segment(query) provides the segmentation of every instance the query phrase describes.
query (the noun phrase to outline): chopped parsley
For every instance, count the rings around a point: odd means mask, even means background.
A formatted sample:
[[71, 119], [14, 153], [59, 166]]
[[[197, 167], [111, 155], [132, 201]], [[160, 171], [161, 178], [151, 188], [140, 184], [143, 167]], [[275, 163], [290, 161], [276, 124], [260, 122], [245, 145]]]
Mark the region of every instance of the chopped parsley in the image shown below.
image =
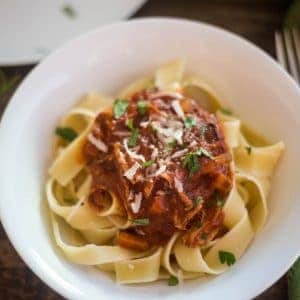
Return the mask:
[[202, 147], [200, 147], [196, 152], [199, 156], [203, 155], [211, 159], [213, 159], [213, 157], [207, 150]]
[[178, 278], [172, 275], [171, 274], [168, 280], [168, 285], [170, 286], [174, 286], [178, 285], [179, 281]]
[[126, 126], [131, 130], [135, 129], [134, 128], [133, 119], [131, 118], [127, 120], [126, 121]]
[[251, 155], [252, 149], [252, 147], [248, 146], [246, 146], [245, 149], [247, 151], [248, 155]]
[[78, 135], [76, 131], [75, 131], [70, 127], [57, 127], [55, 131], [55, 134], [60, 137], [69, 142], [72, 142]]
[[221, 198], [219, 194], [216, 195], [217, 206], [222, 207], [223, 207], [224, 203], [223, 199]]
[[143, 164], [143, 167], [146, 168], [152, 165], [154, 162], [153, 160], [147, 160], [149, 161], [145, 161]]
[[203, 199], [201, 196], [197, 196], [199, 197], [196, 197], [195, 201], [194, 199], [195, 205], [196, 207], [201, 201], [202, 203]]
[[208, 126], [206, 124], [202, 124], [204, 125], [201, 125], [200, 130], [200, 135], [202, 139], [205, 139], [205, 136], [208, 129]]
[[196, 152], [192, 152], [187, 154], [186, 155], [183, 161], [183, 166], [187, 168], [189, 172], [189, 175], [192, 176], [192, 175], [200, 170], [199, 154]]
[[139, 135], [139, 129], [134, 127], [133, 120], [132, 118], [131, 118], [126, 121], [127, 128], [128, 127], [131, 131], [131, 136], [129, 138], [128, 144], [131, 148], [132, 147], [136, 146]]
[[122, 116], [125, 112], [127, 108], [128, 104], [128, 101], [121, 99], [116, 99], [113, 106], [114, 114], [115, 117], [118, 118]]
[[202, 226], [202, 222], [201, 224], [200, 220], [196, 220], [195, 224], [197, 228], [201, 228]]
[[184, 123], [184, 124], [186, 128], [191, 128], [195, 126], [196, 125], [196, 121], [193, 117], [189, 116], [185, 118]]
[[167, 148], [167, 151], [169, 151], [174, 148], [177, 144], [176, 140], [172, 140], [174, 141], [168, 143], [167, 146], [166, 150]]
[[137, 104], [138, 110], [141, 115], [144, 115], [146, 113], [147, 109], [147, 102], [143, 100], [139, 100]]
[[183, 165], [189, 170], [190, 174], [190, 176], [194, 173], [198, 172], [200, 169], [200, 165], [199, 158], [202, 154], [203, 155], [211, 159], [213, 159], [213, 157], [207, 150], [202, 147], [200, 147], [197, 151], [193, 152], [187, 153], [183, 161]]
[[67, 4], [62, 7], [62, 11], [67, 17], [71, 18], [75, 18], [77, 15], [76, 11], [75, 10], [71, 5]]
[[0, 72], [0, 96], [4, 95], [7, 92], [11, 91], [15, 86], [19, 80], [20, 78], [20, 76], [16, 75], [12, 77], [9, 79], [7, 79], [3, 71], [1, 69]]
[[233, 253], [225, 251], [219, 251], [219, 259], [222, 264], [227, 263], [228, 267], [229, 266], [233, 265], [236, 261], [236, 259]]
[[224, 114], [228, 115], [232, 115], [232, 111], [226, 108], [220, 108], [220, 111]]
[[131, 135], [129, 139], [128, 144], [131, 148], [132, 147], [136, 146], [139, 135], [139, 129], [135, 128], [131, 131]]
[[148, 218], [144, 218], [140, 219], [136, 219], [132, 220], [132, 224], [140, 226], [145, 226], [150, 224], [148, 223], [150, 223]]

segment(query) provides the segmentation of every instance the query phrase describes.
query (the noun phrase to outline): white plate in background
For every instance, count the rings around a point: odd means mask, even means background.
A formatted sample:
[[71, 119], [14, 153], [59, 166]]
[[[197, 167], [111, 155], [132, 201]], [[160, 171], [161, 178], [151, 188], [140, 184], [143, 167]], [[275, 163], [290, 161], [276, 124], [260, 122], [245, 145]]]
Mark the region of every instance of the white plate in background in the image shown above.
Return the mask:
[[76, 36], [92, 29], [108, 23], [128, 17], [141, 7], [145, 0], [58, 0], [0, 0], [0, 65], [15, 65], [36, 63], [51, 52], [60, 45]]

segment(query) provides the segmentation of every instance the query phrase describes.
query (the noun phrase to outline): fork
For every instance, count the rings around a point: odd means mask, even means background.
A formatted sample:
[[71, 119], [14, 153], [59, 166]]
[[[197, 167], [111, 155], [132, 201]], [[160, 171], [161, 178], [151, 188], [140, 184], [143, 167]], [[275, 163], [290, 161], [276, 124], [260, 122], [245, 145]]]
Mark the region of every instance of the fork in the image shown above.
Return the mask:
[[[299, 29], [293, 28], [291, 30], [285, 29], [281, 32], [275, 32], [275, 40], [276, 56], [278, 61], [284, 69], [285, 69], [291, 74], [298, 84], [300, 84], [299, 80], [300, 76], [300, 35]], [[291, 268], [288, 272], [288, 289], [289, 299], [300, 299], [300, 290], [299, 288], [300, 284], [300, 280], [299, 276], [300, 272], [300, 257]]]
[[278, 61], [282, 66], [285, 69], [291, 74], [298, 84], [300, 83], [300, 33], [298, 29], [294, 28], [290, 29], [285, 29], [281, 32], [275, 32], [275, 40], [276, 56]]

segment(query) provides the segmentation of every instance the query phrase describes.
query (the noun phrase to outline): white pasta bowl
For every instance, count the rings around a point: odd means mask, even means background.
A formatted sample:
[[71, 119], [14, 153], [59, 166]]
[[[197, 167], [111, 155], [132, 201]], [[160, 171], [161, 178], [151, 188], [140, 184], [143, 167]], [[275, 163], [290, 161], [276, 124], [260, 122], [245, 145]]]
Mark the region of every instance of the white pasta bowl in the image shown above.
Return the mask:
[[[291, 265], [299, 253], [300, 245], [300, 232], [298, 228], [300, 209], [300, 186], [298, 182], [300, 175], [300, 142], [296, 135], [300, 132], [300, 90], [290, 77], [267, 55], [246, 41], [226, 31], [204, 24], [182, 20], [157, 18], [151, 18], [124, 22], [104, 27], [76, 39], [51, 55], [32, 71], [17, 90], [4, 115], [1, 123], [0, 156], [1, 173], [0, 188], [0, 203], [1, 221], [12, 243], [20, 255], [32, 270], [47, 284], [65, 297], [75, 299], [152, 299], [162, 297], [168, 299], [248, 299], [257, 295], [277, 280]], [[208, 82], [241, 119], [272, 142], [282, 140], [287, 147], [273, 178], [271, 195], [268, 200], [269, 210], [268, 221], [241, 259], [221, 276], [187, 281], [177, 287], [170, 287], [164, 282], [127, 286], [119, 286], [106, 274], [96, 269], [76, 266], [66, 260], [54, 246], [43, 197], [43, 187], [50, 160], [52, 134], [59, 118], [65, 114], [79, 96], [91, 90], [97, 90], [113, 95], [122, 87], [136, 79], [152, 73], [156, 67], [175, 58], [186, 58], [187, 72], [196, 74]]]

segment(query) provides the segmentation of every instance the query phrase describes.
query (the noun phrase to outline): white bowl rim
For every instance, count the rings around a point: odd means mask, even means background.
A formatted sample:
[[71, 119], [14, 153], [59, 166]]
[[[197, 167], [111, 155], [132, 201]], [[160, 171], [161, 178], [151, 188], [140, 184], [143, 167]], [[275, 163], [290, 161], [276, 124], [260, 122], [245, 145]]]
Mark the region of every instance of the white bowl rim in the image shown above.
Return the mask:
[[[0, 127], [0, 166], [3, 157], [2, 152], [9, 151], [3, 140], [5, 126], [8, 121], [10, 113], [15, 105], [15, 100], [21, 93], [22, 88], [30, 82], [32, 76], [40, 70], [44, 64], [57, 55], [66, 48], [86, 38], [115, 27], [127, 25], [157, 23], [157, 22], [168, 23], [174, 23], [190, 24], [196, 26], [201, 26], [212, 31], [216, 31], [232, 39], [237, 41], [253, 51], [271, 64], [289, 83], [297, 91], [300, 97], [300, 88], [294, 80], [286, 71], [282, 66], [278, 64], [274, 58], [273, 58], [263, 50], [243, 37], [227, 30], [214, 25], [203, 22], [181, 18], [173, 17], [144, 17], [121, 21], [106, 25], [100, 27], [80, 35], [78, 37], [67, 42], [54, 51], [41, 62], [31, 70], [12, 96], [2, 115]], [[20, 240], [15, 232], [12, 221], [6, 217], [5, 210], [5, 204], [2, 197], [0, 199], [0, 220], [7, 235], [14, 248], [25, 263], [33, 272], [37, 276], [47, 285], [59, 294], [68, 299], [73, 296], [59, 280], [55, 279], [41, 269], [28, 250], [23, 244], [22, 240]], [[300, 250], [300, 244], [299, 249], [295, 255], [287, 258], [281, 269], [274, 273], [267, 283], [261, 286], [257, 285], [256, 289], [253, 289], [251, 295], [244, 295], [245, 299], [254, 298], [261, 294], [279, 279], [289, 269], [299, 256]]]

